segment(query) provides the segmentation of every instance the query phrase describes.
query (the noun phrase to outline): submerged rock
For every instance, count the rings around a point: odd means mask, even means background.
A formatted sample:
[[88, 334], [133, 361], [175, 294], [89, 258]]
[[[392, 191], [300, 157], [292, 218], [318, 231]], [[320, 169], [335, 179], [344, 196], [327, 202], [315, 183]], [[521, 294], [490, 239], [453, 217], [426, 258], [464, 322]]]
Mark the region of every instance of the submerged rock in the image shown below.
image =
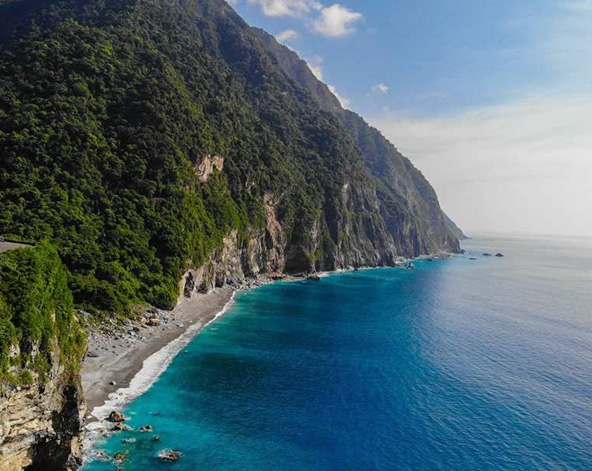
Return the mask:
[[123, 452], [119, 452], [114, 455], [114, 460], [119, 463], [120, 463], [126, 460], [129, 454], [129, 452], [127, 451], [121, 451]]
[[501, 253], [497, 253], [495, 256], [499, 258], [501, 258], [505, 256]]
[[129, 431], [133, 430], [132, 427], [129, 426], [120, 422], [121, 423], [116, 423], [114, 427], [113, 426], [112, 431]]
[[483, 253], [482, 255], [485, 257], [490, 257], [493, 255], [489, 253]]
[[308, 280], [316, 281], [320, 281], [321, 279], [319, 275], [315, 273], [311, 273], [313, 274], [309, 274], [306, 278]]
[[147, 425], [139, 428], [139, 431], [142, 433], [151, 432], [153, 431], [153, 427], [151, 425]]

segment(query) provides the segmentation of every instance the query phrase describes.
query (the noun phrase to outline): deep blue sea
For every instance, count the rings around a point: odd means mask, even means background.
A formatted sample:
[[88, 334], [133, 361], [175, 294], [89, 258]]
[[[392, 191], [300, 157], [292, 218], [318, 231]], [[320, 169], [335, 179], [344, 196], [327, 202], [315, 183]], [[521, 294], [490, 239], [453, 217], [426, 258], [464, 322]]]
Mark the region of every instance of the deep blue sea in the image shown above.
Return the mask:
[[[111, 454], [128, 449], [127, 471], [173, 470], [178, 471], [363, 471], [367, 470], [432, 471], [592, 471], [592, 239], [481, 238], [465, 242], [466, 254], [451, 259], [415, 262], [416, 270], [380, 269], [335, 274], [320, 281], [281, 282], [237, 295], [233, 308], [189, 344], [148, 392], [131, 403], [125, 411], [132, 426], [153, 425], [154, 433], [124, 432], [113, 436], [99, 447]], [[184, 455], [175, 463], [161, 463], [155, 456], [164, 448], [178, 448]], [[115, 470], [112, 463], [91, 462], [84, 471]], [[483, 257], [483, 252], [504, 252], [505, 258]], [[122, 444], [122, 438], [137, 438], [134, 444]]]

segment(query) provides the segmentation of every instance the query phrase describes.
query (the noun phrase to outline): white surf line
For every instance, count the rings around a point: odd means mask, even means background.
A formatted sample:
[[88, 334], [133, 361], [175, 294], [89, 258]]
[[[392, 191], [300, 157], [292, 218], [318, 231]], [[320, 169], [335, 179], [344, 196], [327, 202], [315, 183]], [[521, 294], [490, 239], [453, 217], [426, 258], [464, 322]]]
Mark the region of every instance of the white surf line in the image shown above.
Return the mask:
[[128, 387], [119, 389], [109, 395], [109, 399], [101, 406], [96, 406], [90, 414], [99, 420], [85, 425], [85, 435], [83, 443], [84, 462], [89, 456], [89, 454], [99, 441], [108, 437], [104, 421], [113, 410], [120, 410], [132, 401], [149, 390], [158, 379], [166, 370], [173, 360], [199, 333], [226, 313], [234, 302], [236, 291], [233, 291], [231, 298], [219, 312], [208, 322], [204, 325], [199, 321], [189, 327], [184, 333], [144, 360], [142, 368], [131, 381]]

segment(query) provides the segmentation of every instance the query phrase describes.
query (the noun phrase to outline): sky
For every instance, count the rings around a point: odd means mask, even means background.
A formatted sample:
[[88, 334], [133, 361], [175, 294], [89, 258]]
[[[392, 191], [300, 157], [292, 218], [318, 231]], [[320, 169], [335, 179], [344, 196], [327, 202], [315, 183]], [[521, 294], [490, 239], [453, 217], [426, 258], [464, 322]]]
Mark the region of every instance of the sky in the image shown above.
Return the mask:
[[468, 233], [487, 232], [592, 236], [592, 0], [531, 0], [520, 2], [497, 0], [342, 0], [338, 3], [327, 0], [233, 0], [229, 3], [252, 25], [262, 27], [300, 54], [317, 76], [327, 83], [346, 107], [361, 114], [384, 134], [423, 172], [436, 189], [443, 209]]

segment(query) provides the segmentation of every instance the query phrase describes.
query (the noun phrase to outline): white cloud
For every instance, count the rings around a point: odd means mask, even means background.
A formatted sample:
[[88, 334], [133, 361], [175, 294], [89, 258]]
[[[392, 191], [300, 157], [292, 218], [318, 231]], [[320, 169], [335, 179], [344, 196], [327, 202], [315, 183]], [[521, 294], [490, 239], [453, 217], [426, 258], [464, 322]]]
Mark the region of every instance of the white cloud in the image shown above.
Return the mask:
[[335, 4], [331, 6], [322, 8], [319, 17], [312, 22], [312, 27], [315, 32], [328, 37], [337, 38], [345, 36], [355, 31], [353, 25], [362, 19], [363, 15], [339, 4]]
[[446, 117], [422, 119], [399, 116], [386, 116], [374, 122], [406, 155], [415, 162], [437, 189], [443, 206], [460, 225], [470, 230], [592, 235], [592, 134], [589, 127], [592, 122], [592, 93], [569, 96], [533, 95], [508, 104], [477, 108]]
[[384, 95], [388, 93], [389, 89], [390, 88], [386, 85], [381, 83], [381, 84], [374, 85], [371, 90], [375, 94], [382, 94]]
[[299, 36], [297, 32], [293, 30], [286, 30], [276, 36], [277, 41], [283, 43], [287, 41], [294, 40], [298, 39]]
[[[260, 7], [264, 15], [272, 17], [293, 17], [300, 18], [312, 32], [328, 37], [335, 38], [343, 37], [355, 31], [354, 24], [363, 19], [363, 15], [339, 4], [335, 4], [327, 6], [315, 0], [246, 0], [249, 5], [255, 5]], [[229, 0], [231, 4], [237, 5], [242, 0]]]
[[351, 103], [349, 99], [344, 96], [339, 94], [335, 86], [331, 85], [327, 85], [329, 89], [335, 96], [339, 101], [342, 107], [346, 109], [349, 108]]
[[307, 15], [314, 10], [319, 10], [322, 6], [317, 2], [313, 0], [247, 0], [250, 5], [259, 5], [266, 16], [291, 16], [295, 17]]
[[323, 68], [323, 58], [317, 55], [308, 58], [304, 58], [304, 59], [312, 73], [313, 73], [318, 80], [323, 81], [324, 79]]

